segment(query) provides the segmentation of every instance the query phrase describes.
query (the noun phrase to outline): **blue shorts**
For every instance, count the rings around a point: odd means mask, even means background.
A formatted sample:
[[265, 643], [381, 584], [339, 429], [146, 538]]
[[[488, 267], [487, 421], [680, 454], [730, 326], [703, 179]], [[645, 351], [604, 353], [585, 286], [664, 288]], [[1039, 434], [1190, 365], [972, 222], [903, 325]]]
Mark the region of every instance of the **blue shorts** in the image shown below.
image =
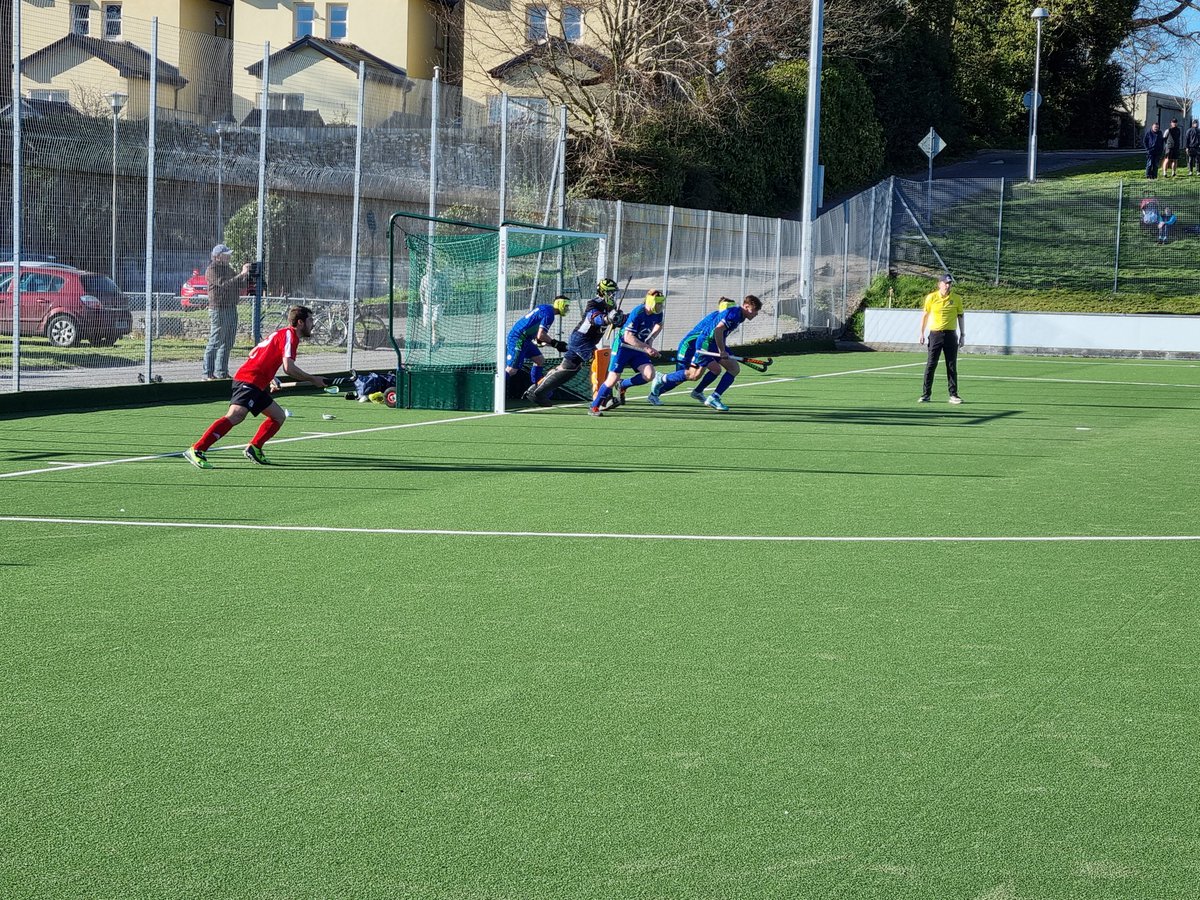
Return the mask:
[[706, 350], [716, 352], [711, 339], [701, 342], [697, 337], [681, 342], [678, 348], [676, 356], [676, 369], [681, 370], [696, 366], [705, 367], [717, 358], [697, 355], [698, 350]]
[[638, 369], [647, 364], [654, 365], [651, 357], [645, 352], [627, 345], [623, 345], [612, 354], [608, 371], [619, 373], [627, 368]]
[[531, 340], [526, 339], [518, 350], [517, 345], [513, 342], [508, 343], [506, 351], [506, 366], [516, 369], [521, 367], [525, 360], [537, 357], [542, 355], [540, 348]]

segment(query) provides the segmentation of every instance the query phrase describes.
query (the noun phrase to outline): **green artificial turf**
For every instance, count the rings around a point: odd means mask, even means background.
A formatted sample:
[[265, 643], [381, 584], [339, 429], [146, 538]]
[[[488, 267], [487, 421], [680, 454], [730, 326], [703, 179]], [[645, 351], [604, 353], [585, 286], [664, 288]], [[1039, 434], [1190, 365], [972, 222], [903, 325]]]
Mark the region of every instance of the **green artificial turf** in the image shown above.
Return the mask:
[[[0, 520], [0, 786], [0, 897], [739, 898], [782, 897], [1193, 898], [1200, 870], [1197, 606], [1197, 541], [1164, 538], [1197, 535], [1194, 437], [1200, 420], [1200, 367], [1183, 362], [964, 357], [961, 408], [947, 405], [940, 373], [934, 403], [919, 406], [921, 356], [825, 353], [780, 359], [767, 376], [745, 375], [725, 397], [734, 410], [718, 415], [676, 390], [659, 410], [640, 400], [597, 421], [577, 407], [499, 417], [395, 410], [296, 392], [284, 401], [296, 414], [268, 449], [277, 466], [258, 468], [239, 455], [250, 425], [231, 433], [204, 473], [171, 455], [194, 440], [224, 403], [3, 419], [0, 441], [1, 515], [39, 521]], [[833, 542], [814, 538], [936, 538], [1085, 538], [1089, 540]], [[405, 534], [383, 529], [442, 529], [476, 534]], [[552, 531], [637, 537], [552, 537]]]

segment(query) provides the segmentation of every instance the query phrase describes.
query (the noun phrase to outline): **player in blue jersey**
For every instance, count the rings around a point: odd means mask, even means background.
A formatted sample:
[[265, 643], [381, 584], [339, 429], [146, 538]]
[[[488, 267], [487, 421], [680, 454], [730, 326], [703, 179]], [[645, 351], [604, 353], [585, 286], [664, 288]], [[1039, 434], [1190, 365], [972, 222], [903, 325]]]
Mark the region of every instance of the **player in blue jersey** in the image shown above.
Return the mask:
[[[659, 356], [659, 351], [653, 347], [653, 341], [662, 329], [663, 316], [662, 305], [666, 298], [661, 290], [655, 289], [647, 292], [643, 304], [635, 307], [621, 327], [612, 344], [610, 365], [606, 379], [598, 389], [589, 410], [590, 415], [600, 417], [602, 410], [623, 404], [627, 388], [651, 382], [655, 374], [653, 359]], [[613, 389], [625, 368], [633, 368], [636, 374], [621, 381], [617, 398], [613, 398]]]
[[620, 328], [624, 323], [627, 316], [616, 307], [615, 296], [617, 285], [610, 279], [602, 279], [597, 286], [597, 296], [587, 303], [580, 322], [571, 333], [566, 344], [566, 352], [560, 365], [539, 381], [535, 382], [524, 394], [524, 398], [543, 406], [550, 406], [555, 388], [571, 379], [586, 364], [590, 363], [597, 347], [609, 325]]
[[[705, 399], [704, 391], [717, 379], [718, 375], [706, 370], [700, 380], [696, 387], [689, 392], [690, 397], [700, 403], [704, 403]], [[723, 296], [718, 299], [717, 311], [723, 311], [738, 305], [734, 300]]]
[[535, 384], [541, 377], [545, 360], [540, 351], [539, 346], [552, 346], [561, 352], [566, 350], [566, 342], [553, 339], [549, 332], [557, 315], [565, 314], [569, 307], [569, 300], [564, 296], [558, 296], [551, 303], [538, 305], [512, 327], [507, 335], [506, 358], [506, 376], [511, 377], [522, 368], [526, 360], [532, 360], [530, 377]]
[[[705, 371], [721, 376], [714, 391], [703, 401], [706, 406], [721, 411], [728, 411], [728, 407], [722, 400], [722, 395], [740, 371], [738, 362], [730, 358], [727, 344], [728, 336], [744, 322], [754, 319], [762, 308], [761, 300], [753, 295], [747, 295], [740, 305], [708, 314], [682, 339], [677, 351], [675, 371], [665, 376], [656, 376], [647, 399], [652, 405], [662, 405], [661, 394], [669, 391], [686, 381], [698, 380]], [[716, 358], [703, 355], [699, 351], [707, 351], [719, 354]]]

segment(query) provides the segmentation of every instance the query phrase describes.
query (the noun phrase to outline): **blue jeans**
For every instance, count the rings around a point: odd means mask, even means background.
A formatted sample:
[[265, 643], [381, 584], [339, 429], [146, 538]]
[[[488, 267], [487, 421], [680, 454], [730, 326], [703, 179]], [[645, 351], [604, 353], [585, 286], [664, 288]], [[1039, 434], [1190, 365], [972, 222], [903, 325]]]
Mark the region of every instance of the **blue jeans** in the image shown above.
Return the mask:
[[210, 333], [203, 359], [203, 376], [208, 377], [229, 377], [229, 359], [236, 335], [238, 320], [238, 310], [236, 306], [210, 309]]

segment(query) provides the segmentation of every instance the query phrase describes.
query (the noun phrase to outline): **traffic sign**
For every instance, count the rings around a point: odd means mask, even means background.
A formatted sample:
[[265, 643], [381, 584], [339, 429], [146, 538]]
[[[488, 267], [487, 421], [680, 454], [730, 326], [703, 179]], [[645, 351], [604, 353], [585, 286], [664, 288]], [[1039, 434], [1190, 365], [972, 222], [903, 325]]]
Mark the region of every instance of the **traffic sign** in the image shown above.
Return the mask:
[[931, 126], [929, 133], [920, 141], [919, 145], [922, 150], [930, 160], [948, 146], [941, 137]]
[[[1033, 104], [1034, 92], [1032, 91], [1026, 91], [1022, 98], [1022, 104], [1024, 108], [1031, 109]], [[1036, 95], [1037, 99], [1037, 105], [1040, 109], [1044, 98], [1039, 93]]]

